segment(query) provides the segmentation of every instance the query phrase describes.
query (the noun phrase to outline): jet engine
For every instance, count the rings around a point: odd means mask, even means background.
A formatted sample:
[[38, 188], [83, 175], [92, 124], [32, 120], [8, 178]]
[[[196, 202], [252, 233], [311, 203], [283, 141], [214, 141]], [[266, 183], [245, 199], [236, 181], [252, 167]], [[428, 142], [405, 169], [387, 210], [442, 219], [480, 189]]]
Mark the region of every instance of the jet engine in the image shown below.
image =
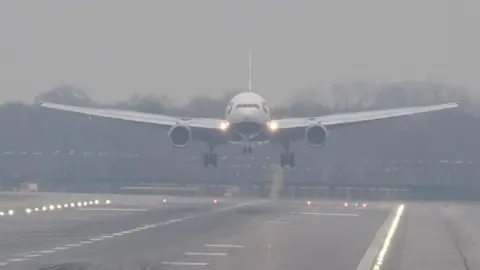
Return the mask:
[[309, 145], [309, 146], [314, 147], [322, 147], [325, 145], [327, 137], [327, 129], [323, 126], [319, 124], [315, 124], [307, 127], [305, 131], [305, 139]]
[[183, 148], [187, 147], [190, 143], [192, 139], [192, 133], [190, 127], [182, 125], [177, 125], [170, 128], [168, 135], [172, 146], [178, 148]]

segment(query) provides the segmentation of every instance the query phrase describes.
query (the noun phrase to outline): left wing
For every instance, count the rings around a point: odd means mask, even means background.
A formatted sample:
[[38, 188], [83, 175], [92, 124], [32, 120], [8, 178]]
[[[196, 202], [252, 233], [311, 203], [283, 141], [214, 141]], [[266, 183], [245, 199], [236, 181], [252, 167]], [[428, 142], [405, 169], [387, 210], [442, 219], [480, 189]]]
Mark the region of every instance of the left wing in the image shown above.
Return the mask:
[[195, 128], [211, 129], [220, 130], [223, 120], [219, 119], [197, 118], [175, 117], [164, 115], [147, 113], [125, 110], [108, 109], [92, 108], [72, 106], [46, 102], [41, 102], [40, 106], [53, 109], [78, 113], [90, 116], [95, 116], [128, 121], [153, 124], [168, 128], [175, 125], [180, 124]]
[[122, 120], [126, 121], [156, 125], [167, 129], [173, 126], [181, 124], [191, 128], [193, 139], [207, 142], [220, 143], [226, 143], [226, 138], [222, 132], [222, 125], [225, 125], [224, 121], [220, 119], [197, 118], [174, 117], [165, 115], [155, 114], [124, 110], [108, 109], [92, 108], [64, 105], [46, 102], [41, 102], [40, 106], [53, 109], [72, 112], [92, 116], [96, 116], [105, 118]]
[[410, 107], [382, 110], [369, 111], [352, 113], [332, 114], [319, 117], [303, 118], [288, 118], [275, 120], [279, 130], [302, 128], [305, 128], [312, 124], [320, 124], [328, 128], [332, 128], [357, 123], [361, 123], [375, 120], [386, 119], [402, 116], [447, 109], [458, 107], [458, 103], [448, 103], [444, 104], [431, 106]]

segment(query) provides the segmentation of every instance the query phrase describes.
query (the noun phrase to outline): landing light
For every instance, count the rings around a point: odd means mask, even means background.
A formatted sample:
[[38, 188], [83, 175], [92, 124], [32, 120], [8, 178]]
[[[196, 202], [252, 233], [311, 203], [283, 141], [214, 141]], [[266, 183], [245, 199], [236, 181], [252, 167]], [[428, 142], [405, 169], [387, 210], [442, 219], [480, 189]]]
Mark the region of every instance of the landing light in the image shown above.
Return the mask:
[[215, 204], [219, 203], [218, 202], [217, 199], [214, 199], [213, 202]]
[[346, 201], [344, 204], [344, 207], [348, 207], [348, 203]]
[[221, 122], [220, 126], [220, 130], [225, 131], [229, 128], [230, 123], [225, 121], [226, 122]]
[[362, 205], [363, 208], [366, 208], [367, 206], [366, 202], [365, 204], [364, 202]]
[[310, 202], [309, 200], [307, 203], [308, 206], [311, 206], [312, 204], [311, 200]]
[[269, 130], [273, 132], [275, 132], [278, 128], [278, 123], [275, 121], [269, 121], [267, 124]]

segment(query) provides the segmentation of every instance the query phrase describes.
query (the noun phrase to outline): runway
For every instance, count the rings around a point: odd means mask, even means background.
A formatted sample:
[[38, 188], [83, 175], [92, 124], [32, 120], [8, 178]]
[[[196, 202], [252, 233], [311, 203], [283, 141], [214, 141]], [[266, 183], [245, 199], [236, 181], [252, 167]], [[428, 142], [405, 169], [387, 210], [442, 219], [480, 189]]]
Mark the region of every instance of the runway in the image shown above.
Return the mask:
[[211, 199], [184, 199], [175, 202], [172, 198], [166, 204], [159, 202], [146, 204], [139, 199], [137, 204], [113, 204], [89, 209], [51, 212], [41, 215], [20, 217], [0, 220], [0, 265], [2, 269], [79, 269], [80, 265], [88, 269], [143, 269], [186, 269], [278, 269], [282, 270], [297, 269], [356, 269], [380, 228], [385, 222], [393, 207], [374, 203], [366, 209], [345, 209], [341, 202], [319, 201], [308, 207], [304, 201], [275, 202], [260, 200], [243, 200], [223, 199], [214, 204]]

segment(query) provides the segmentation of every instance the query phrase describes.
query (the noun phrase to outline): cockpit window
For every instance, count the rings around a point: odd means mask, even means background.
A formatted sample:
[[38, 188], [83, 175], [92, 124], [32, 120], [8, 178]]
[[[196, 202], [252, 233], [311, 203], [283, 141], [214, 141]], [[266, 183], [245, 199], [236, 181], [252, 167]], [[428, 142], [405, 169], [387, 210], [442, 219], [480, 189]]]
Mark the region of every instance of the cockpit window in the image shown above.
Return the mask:
[[257, 104], [238, 104], [237, 103], [236, 108], [256, 108], [260, 110], [260, 106]]

